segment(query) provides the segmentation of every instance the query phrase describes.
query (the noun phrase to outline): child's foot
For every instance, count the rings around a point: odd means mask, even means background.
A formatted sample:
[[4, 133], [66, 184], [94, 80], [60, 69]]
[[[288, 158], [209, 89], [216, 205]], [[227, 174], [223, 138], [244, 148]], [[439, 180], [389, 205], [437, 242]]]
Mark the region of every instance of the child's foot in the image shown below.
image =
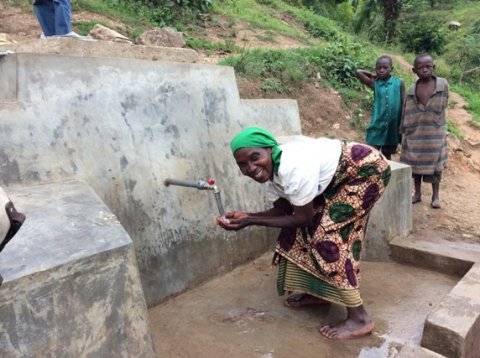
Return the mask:
[[420, 202], [421, 202], [421, 194], [419, 194], [415, 193], [412, 197], [412, 204], [414, 204]]
[[374, 323], [372, 321], [364, 322], [356, 322], [352, 319], [348, 319], [344, 321], [334, 324], [327, 325], [321, 326], [319, 330], [322, 335], [328, 338], [342, 340], [346, 339], [350, 339], [362, 337], [369, 334], [373, 331], [374, 327]]
[[329, 303], [329, 302], [317, 297], [307, 294], [292, 294], [288, 296], [288, 297], [284, 302], [285, 306], [293, 308], [295, 308], [312, 305], [324, 305]]
[[441, 208], [441, 205], [439, 199], [434, 199], [433, 201], [432, 199], [431, 206], [432, 208], [437, 209]]

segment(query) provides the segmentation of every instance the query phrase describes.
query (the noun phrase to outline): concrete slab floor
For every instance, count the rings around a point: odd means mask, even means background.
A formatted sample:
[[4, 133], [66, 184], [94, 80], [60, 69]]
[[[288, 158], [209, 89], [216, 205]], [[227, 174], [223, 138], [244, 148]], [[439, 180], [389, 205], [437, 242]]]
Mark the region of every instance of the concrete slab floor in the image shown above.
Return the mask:
[[331, 322], [344, 317], [345, 312], [343, 307], [335, 305], [294, 309], [285, 307], [282, 301], [286, 298], [276, 294], [277, 268], [270, 268], [271, 252], [254, 261], [150, 309], [149, 314], [154, 346], [158, 357], [214, 357], [259, 357], [263, 358], [304, 357], [394, 357], [405, 343], [419, 345], [426, 316], [452, 288], [459, 278], [395, 263], [363, 262], [361, 292], [367, 310], [376, 323], [376, 327], [372, 335], [355, 340], [335, 341], [324, 338], [318, 331], [319, 325]]

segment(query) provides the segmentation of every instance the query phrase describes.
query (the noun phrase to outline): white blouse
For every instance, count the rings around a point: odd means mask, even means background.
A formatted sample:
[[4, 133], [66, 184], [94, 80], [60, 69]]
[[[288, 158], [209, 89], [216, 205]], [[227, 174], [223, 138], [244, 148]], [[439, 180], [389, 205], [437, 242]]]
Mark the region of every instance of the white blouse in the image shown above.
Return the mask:
[[336, 171], [339, 161], [342, 149], [340, 140], [336, 139], [318, 138], [318, 139], [300, 136], [289, 139], [287, 143], [280, 145], [282, 152], [278, 175], [274, 175], [273, 180], [265, 183], [267, 195], [268, 199], [273, 202], [280, 198], [286, 198], [292, 205], [299, 206], [303, 206], [310, 202], [325, 190], [331, 181]]

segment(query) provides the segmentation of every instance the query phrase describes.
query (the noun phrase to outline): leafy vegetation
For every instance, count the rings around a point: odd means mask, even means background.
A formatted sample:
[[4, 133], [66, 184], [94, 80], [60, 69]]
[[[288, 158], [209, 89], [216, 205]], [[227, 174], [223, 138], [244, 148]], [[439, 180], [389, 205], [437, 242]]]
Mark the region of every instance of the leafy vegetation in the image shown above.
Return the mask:
[[401, 26], [399, 40], [404, 51], [416, 53], [428, 53], [434, 55], [442, 54], [446, 43], [446, 38], [445, 29], [442, 28], [442, 22], [437, 19], [432, 19], [428, 16], [422, 15], [412, 17], [405, 23]]
[[319, 76], [337, 89], [344, 88], [361, 89], [361, 85], [355, 76], [355, 69], [365, 67], [370, 63], [375, 63], [376, 54], [369, 53], [359, 44], [344, 38], [323, 47], [317, 46], [286, 50], [269, 50], [255, 49], [243, 52], [240, 56], [230, 57], [222, 60], [221, 64], [234, 66], [237, 75], [251, 79], [260, 79], [263, 83], [262, 88], [266, 91], [272, 89], [276, 93], [290, 92], [299, 87], [305, 82], [314, 82]]

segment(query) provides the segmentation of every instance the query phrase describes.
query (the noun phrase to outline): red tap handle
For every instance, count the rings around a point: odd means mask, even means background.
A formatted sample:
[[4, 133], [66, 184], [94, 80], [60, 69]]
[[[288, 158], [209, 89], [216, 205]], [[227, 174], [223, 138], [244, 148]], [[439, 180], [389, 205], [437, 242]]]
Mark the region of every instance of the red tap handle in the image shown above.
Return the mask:
[[209, 178], [211, 179], [208, 179], [207, 183], [210, 185], [214, 185], [215, 184], [215, 180], [213, 178]]

